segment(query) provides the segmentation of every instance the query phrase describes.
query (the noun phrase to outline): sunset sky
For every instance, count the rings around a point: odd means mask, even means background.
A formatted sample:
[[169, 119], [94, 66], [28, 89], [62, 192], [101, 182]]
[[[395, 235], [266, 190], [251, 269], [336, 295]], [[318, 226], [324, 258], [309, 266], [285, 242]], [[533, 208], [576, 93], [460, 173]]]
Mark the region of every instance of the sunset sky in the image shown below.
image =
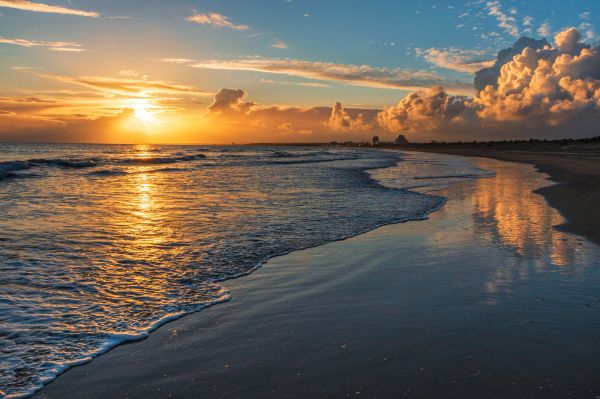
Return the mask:
[[[386, 140], [401, 132], [413, 140], [433, 140], [582, 137], [597, 135], [600, 118], [600, 3], [596, 1], [370, 1], [260, 0], [254, 1], [160, 0], [89, 0], [53, 1], [0, 0], [0, 141], [152, 143], [310, 142], [366, 139], [377, 133]], [[476, 71], [493, 66], [499, 51], [511, 47], [521, 36], [548, 41], [523, 41], [495, 66], [481, 74], [478, 85], [472, 84]]]

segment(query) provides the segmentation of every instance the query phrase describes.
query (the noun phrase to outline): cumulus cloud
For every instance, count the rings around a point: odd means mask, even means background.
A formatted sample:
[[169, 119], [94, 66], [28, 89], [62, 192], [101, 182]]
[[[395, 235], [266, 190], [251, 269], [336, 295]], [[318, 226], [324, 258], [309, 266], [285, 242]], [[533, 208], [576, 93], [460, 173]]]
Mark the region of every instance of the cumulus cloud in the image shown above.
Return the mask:
[[7, 38], [0, 36], [0, 43], [16, 45], [30, 48], [34, 47], [38, 47], [46, 49], [53, 51], [66, 52], [81, 52], [85, 51], [81, 44], [73, 42], [65, 42], [57, 41], [59, 42], [47, 41], [38, 41], [16, 38]]
[[53, 13], [67, 15], [74, 15], [88, 17], [100, 17], [99, 13], [90, 11], [86, 11], [75, 9], [38, 3], [26, 0], [0, 0], [0, 7], [4, 7], [28, 11], [44, 13]]
[[310, 79], [341, 82], [352, 85], [381, 88], [412, 90], [438, 85], [444, 85], [449, 91], [459, 93], [472, 93], [471, 84], [445, 80], [434, 72], [419, 70], [415, 71], [396, 68], [380, 68], [367, 65], [352, 65], [289, 59], [250, 58], [237, 60], [214, 60], [200, 61], [188, 64], [190, 67], [221, 70], [236, 70], [253, 71], [294, 76]]
[[274, 132], [288, 136], [295, 135], [298, 140], [304, 140], [307, 136], [315, 134], [318, 140], [343, 139], [355, 139], [367, 131], [377, 131], [381, 129], [376, 122], [376, 116], [381, 111], [377, 109], [345, 108], [338, 102], [332, 107], [294, 107], [274, 105], [264, 106], [252, 101], [247, 100], [247, 93], [241, 89], [233, 89], [223, 88], [215, 95], [213, 103], [209, 107], [207, 117], [217, 121], [221, 130], [252, 136], [254, 140], [259, 140], [263, 137], [273, 139], [271, 134]]
[[550, 126], [556, 126], [577, 116], [593, 115], [596, 119], [600, 114], [600, 50], [580, 42], [581, 35], [573, 28], [569, 28], [555, 35], [556, 48], [535, 49], [526, 48], [502, 67], [497, 86], [488, 86], [480, 92], [475, 100], [482, 108], [478, 113], [483, 117], [489, 117], [499, 120], [516, 120], [526, 117], [545, 117]]
[[351, 131], [367, 130], [371, 128], [371, 124], [365, 121], [365, 118], [363, 114], [353, 116], [345, 110], [343, 106], [340, 102], [336, 102], [332, 108], [329, 120], [328, 119], [327, 125], [335, 130], [353, 130]]
[[385, 108], [377, 117], [378, 122], [382, 127], [394, 132], [405, 131], [416, 131], [420, 130], [433, 131], [438, 131], [447, 127], [452, 123], [464, 123], [467, 118], [471, 118], [473, 114], [472, 102], [467, 97], [448, 95], [441, 86], [422, 90], [412, 93], [399, 102], [397, 105]]
[[581, 42], [582, 37], [578, 30], [574, 28], [570, 28], [558, 33], [555, 37], [555, 41], [556, 45], [561, 52], [566, 53], [572, 55], [576, 55], [580, 53], [583, 48], [589, 48], [589, 46]]
[[581, 43], [581, 35], [573, 28], [567, 28], [555, 36], [556, 47], [552, 47], [544, 40], [521, 38], [512, 48], [501, 51], [494, 66], [477, 75], [478, 94], [473, 98], [448, 95], [443, 88], [428, 89], [411, 94], [394, 106], [387, 108], [378, 115], [380, 125], [394, 132], [405, 131], [440, 134], [451, 133], [467, 137], [484, 138], [492, 134], [504, 137], [582, 137], [597, 134], [597, 127], [600, 122], [600, 48]]
[[233, 89], [223, 88], [215, 95], [213, 104], [209, 108], [209, 113], [214, 114], [233, 114], [231, 113], [247, 114], [248, 112], [255, 104], [254, 102], [250, 102], [244, 101], [247, 94], [243, 89]]
[[226, 28], [234, 30], [244, 31], [249, 29], [249, 25], [238, 24], [232, 23], [227, 16], [217, 13], [198, 13], [188, 17], [186, 19], [191, 22], [207, 25], [220, 28]]
[[525, 37], [522, 37], [517, 40], [513, 46], [499, 52], [493, 65], [482, 69], [476, 72], [474, 82], [476, 92], [480, 91], [489, 85], [496, 87], [502, 66], [511, 61], [513, 57], [521, 53], [525, 48], [542, 49], [549, 47], [549, 43], [544, 39], [537, 40]]
[[491, 67], [494, 63], [487, 51], [481, 50], [471, 50], [452, 47], [437, 49], [438, 48], [416, 49], [417, 55], [423, 58], [428, 62], [439, 67], [467, 73], [473, 73], [487, 67]]

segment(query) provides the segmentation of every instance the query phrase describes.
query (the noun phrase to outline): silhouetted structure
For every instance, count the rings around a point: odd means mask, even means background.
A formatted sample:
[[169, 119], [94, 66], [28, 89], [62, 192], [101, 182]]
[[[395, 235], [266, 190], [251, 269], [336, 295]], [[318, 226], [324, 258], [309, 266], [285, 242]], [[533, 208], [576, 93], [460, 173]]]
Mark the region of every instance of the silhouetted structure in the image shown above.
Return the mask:
[[379, 145], [379, 137], [377, 136], [373, 136], [371, 144], [372, 146], [376, 146]]
[[409, 142], [407, 138], [404, 135], [400, 134], [398, 135], [397, 135], [395, 140], [394, 143], [396, 145], [404, 144], [408, 144]]

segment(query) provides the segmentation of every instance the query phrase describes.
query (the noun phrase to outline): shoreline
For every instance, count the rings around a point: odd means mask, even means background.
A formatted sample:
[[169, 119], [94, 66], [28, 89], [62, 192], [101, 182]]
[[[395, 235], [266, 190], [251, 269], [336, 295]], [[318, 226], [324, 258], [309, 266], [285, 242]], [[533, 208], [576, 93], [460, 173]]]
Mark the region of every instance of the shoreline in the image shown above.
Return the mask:
[[[399, 279], [394, 269], [386, 270], [383, 279], [360, 277], [367, 273], [376, 272], [390, 262], [413, 271], [401, 277], [420, 281], [419, 289], [432, 284], [431, 275], [399, 259], [408, 253], [415, 263], [424, 262], [421, 250], [411, 247], [421, 245], [422, 238], [443, 234], [437, 228], [449, 228], [454, 231], [455, 218], [465, 219], [467, 215], [458, 204], [466, 206], [469, 193], [459, 193], [462, 188], [478, 190], [477, 186], [491, 187], [481, 179], [459, 183], [450, 192], [447, 205], [431, 215], [430, 221], [387, 225], [356, 237], [273, 258], [262, 268], [249, 276], [227, 282], [226, 287], [232, 294], [232, 301], [181, 318], [159, 329], [144, 340], [121, 346], [85, 365], [71, 369], [40, 391], [35, 398], [58, 398], [79, 397], [82, 391], [90, 397], [197, 397], [201, 392], [208, 397], [299, 397], [306, 395], [336, 397], [345, 394], [367, 393], [367, 397], [397, 393], [399, 388], [392, 383], [371, 392], [363, 386], [340, 387], [355, 367], [340, 373], [330, 362], [345, 353], [352, 344], [343, 343], [330, 348], [332, 336], [346, 342], [352, 329], [338, 331], [337, 324], [354, 325], [353, 317], [358, 317], [366, 324], [378, 309], [386, 316], [370, 330], [359, 328], [354, 333], [369, 343], [371, 333], [380, 329], [375, 335], [406, 332], [396, 331], [402, 326], [394, 324], [391, 330], [383, 320], [389, 320], [390, 309], [377, 298], [383, 294], [388, 300], [397, 301], [393, 295], [403, 291], [385, 289], [381, 292], [378, 284], [399, 284], [409, 291], [415, 290]], [[552, 232], [552, 223], [558, 216], [545, 209], [543, 229], [538, 233], [551, 238], [528, 243], [530, 232], [522, 235], [527, 244], [509, 243], [516, 252], [526, 251], [528, 245], [566, 245], [575, 250], [583, 244], [574, 238], [554, 239], [563, 235], [559, 232]], [[371, 369], [363, 370], [368, 377], [363, 383], [380, 381], [379, 373], [389, 374], [385, 363], [379, 364], [366, 363]], [[288, 339], [299, 339], [298, 345], [325, 339], [318, 344], [321, 355], [288, 347]], [[311, 371], [309, 365], [327, 374], [328, 385], [318, 392], [305, 383], [323, 380]], [[358, 301], [353, 308], [354, 316], [344, 313], [340, 305], [355, 295], [357, 291], [364, 302]], [[464, 253], [453, 253], [460, 259], [455, 263], [474, 266], [471, 251], [481, 251], [475, 246]], [[290, 350], [292, 357], [272, 368], [265, 366]], [[422, 315], [422, 306], [414, 306], [414, 316], [427, 323], [435, 322]], [[414, 378], [422, 378], [404, 365], [396, 363], [397, 371], [404, 370]], [[410, 296], [404, 300], [430, 303], [426, 297]], [[434, 257], [426, 256], [436, 270], [443, 266]], [[369, 350], [380, 350], [387, 345], [377, 341]], [[363, 364], [364, 359], [352, 356], [347, 362]], [[328, 334], [311, 335], [311, 331], [326, 328]], [[428, 392], [424, 385], [406, 392]], [[290, 367], [304, 367], [303, 371], [291, 373]], [[524, 178], [530, 179], [532, 172], [520, 172]], [[440, 245], [432, 242], [429, 251], [434, 250]], [[419, 330], [424, 326], [413, 325], [410, 331]], [[402, 349], [418, 357], [408, 346]], [[410, 333], [405, 339], [419, 340]], [[228, 380], [241, 382], [229, 387]], [[398, 244], [402, 246], [399, 255], [395, 255]], [[276, 381], [259, 381], [274, 376]], [[268, 384], [276, 384], [276, 389], [267, 389]], [[485, 388], [478, 383], [474, 392]], [[325, 301], [318, 300], [321, 295], [328, 297]], [[319, 316], [310, 317], [313, 309]], [[459, 247], [469, 245], [462, 241]], [[235, 377], [227, 375], [235, 371]]]
[[600, 202], [600, 154], [570, 149], [571, 152], [519, 150], [480, 148], [466, 144], [459, 146], [448, 145], [406, 145], [398, 150], [446, 154], [470, 157], [480, 157], [512, 162], [518, 162], [534, 165], [536, 170], [549, 176], [549, 180], [556, 184], [537, 189], [536, 192], [544, 196], [550, 205], [558, 210], [566, 219], [564, 223], [555, 226], [559, 229], [583, 236], [596, 244], [600, 244], [600, 214], [594, 206]]
[[[232, 281], [249, 276], [259, 270], [272, 259], [286, 256], [292, 253], [311, 249], [332, 243], [348, 240], [357, 237], [386, 226], [414, 221], [420, 221], [427, 220], [430, 214], [435, 213], [447, 203], [445, 199], [436, 206], [428, 209], [422, 213], [390, 222], [375, 225], [343, 237], [296, 249], [283, 253], [274, 254], [262, 259], [252, 268], [241, 273], [223, 278], [214, 280], [215, 283], [222, 283], [224, 291], [222, 296], [211, 302], [203, 304], [193, 311], [170, 314], [152, 324], [149, 328], [138, 335], [115, 339], [113, 343], [107, 343], [95, 352], [87, 354], [86, 358], [76, 360], [61, 366], [58, 373], [44, 379], [43, 386], [30, 393], [15, 397], [16, 399], [33, 397], [63, 375], [72, 369], [84, 366], [92, 362], [96, 359], [107, 354], [118, 347], [136, 343], [146, 339], [157, 330], [166, 325], [175, 322], [184, 317], [202, 312], [209, 308], [226, 303], [232, 299], [225, 285]], [[395, 164], [391, 163], [385, 166], [370, 167], [362, 168], [361, 172], [376, 184], [388, 189], [368, 173], [373, 170], [390, 168]], [[396, 162], [402, 162], [399, 157]]]

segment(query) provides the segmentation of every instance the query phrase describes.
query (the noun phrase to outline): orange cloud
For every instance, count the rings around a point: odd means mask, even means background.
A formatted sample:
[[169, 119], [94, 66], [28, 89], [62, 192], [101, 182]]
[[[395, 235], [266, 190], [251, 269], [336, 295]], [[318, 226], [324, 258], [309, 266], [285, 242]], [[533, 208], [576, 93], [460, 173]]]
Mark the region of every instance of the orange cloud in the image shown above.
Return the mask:
[[332, 108], [330, 117], [327, 123], [328, 126], [335, 130], [350, 131], [354, 131], [369, 130], [373, 127], [373, 123], [365, 121], [365, 116], [361, 113], [356, 116], [352, 116], [342, 105], [340, 102], [336, 102]]
[[38, 41], [23, 39], [15, 38], [11, 39], [0, 36], [0, 43], [17, 45], [19, 46], [31, 48], [32, 47], [39, 47], [47, 49], [52, 51], [71, 52], [81, 52], [85, 51], [81, 44], [69, 41], [67, 42]]
[[254, 141], [278, 141], [285, 140], [308, 141], [324, 141], [336, 139], [362, 139], [365, 132], [380, 130], [376, 123], [377, 109], [346, 109], [338, 102], [332, 107], [306, 107], [262, 106], [252, 101], [247, 101], [247, 93], [241, 89], [221, 89], [215, 96], [214, 101], [208, 109], [207, 118], [215, 120], [229, 137], [235, 137], [239, 134], [243, 135], [241, 140], [238, 136], [237, 143], [247, 137]]
[[167, 82], [139, 79], [121, 78], [99, 77], [90, 76], [78, 77], [73, 77], [57, 75], [28, 71], [41, 77], [67, 83], [75, 84], [102, 91], [120, 95], [130, 95], [147, 96], [153, 93], [175, 93], [206, 96], [212, 94], [193, 87]]
[[43, 4], [44, 3], [38, 3], [26, 0], [0, 0], [0, 7], [4, 7], [28, 11], [44, 13], [52, 13], [68, 15], [74, 15], [88, 17], [98, 17], [101, 15], [96, 12], [87, 11]]

